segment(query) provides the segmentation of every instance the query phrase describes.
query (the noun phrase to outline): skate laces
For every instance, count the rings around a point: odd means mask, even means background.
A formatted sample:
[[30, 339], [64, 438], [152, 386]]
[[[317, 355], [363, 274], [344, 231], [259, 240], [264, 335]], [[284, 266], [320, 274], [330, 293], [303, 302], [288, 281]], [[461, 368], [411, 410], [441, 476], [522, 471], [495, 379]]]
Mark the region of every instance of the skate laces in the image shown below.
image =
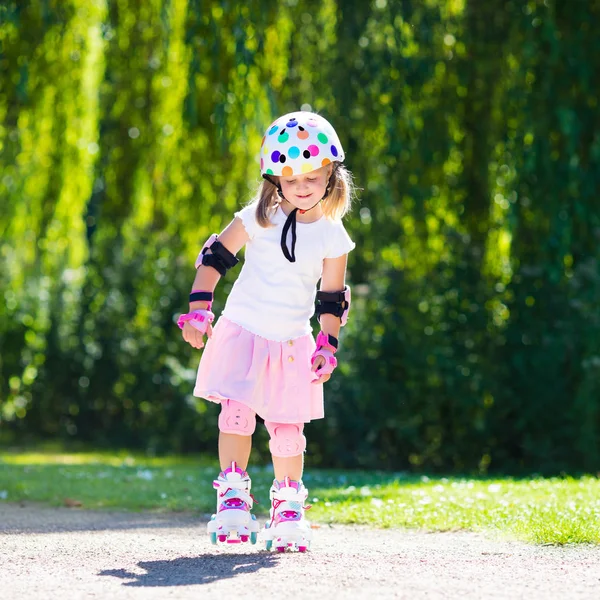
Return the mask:
[[[274, 511], [278, 509], [278, 508], [281, 504], [286, 502], [290, 502], [289, 500], [283, 499], [273, 499], [273, 509]], [[310, 504], [302, 506], [302, 505], [303, 504], [299, 503], [301, 509], [308, 510], [309, 510], [313, 507]]]
[[[303, 487], [301, 482], [291, 480], [287, 477], [280, 483], [277, 479], [274, 483], [274, 495], [272, 498], [272, 510], [271, 523], [285, 521], [299, 521], [303, 519], [304, 511], [309, 510], [312, 505], [304, 505], [304, 501], [307, 496], [307, 491]], [[295, 497], [287, 497], [286, 490], [293, 490], [291, 495]], [[283, 493], [286, 496], [278, 498], [274, 496], [279, 493]]]

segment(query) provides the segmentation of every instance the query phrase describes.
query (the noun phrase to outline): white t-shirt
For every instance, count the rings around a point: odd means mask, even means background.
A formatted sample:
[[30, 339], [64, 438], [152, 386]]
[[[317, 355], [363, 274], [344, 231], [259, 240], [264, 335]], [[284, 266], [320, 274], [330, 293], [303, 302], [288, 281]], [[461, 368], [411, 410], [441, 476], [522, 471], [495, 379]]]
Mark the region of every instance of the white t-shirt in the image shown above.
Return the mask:
[[[337, 258], [351, 251], [355, 246], [346, 231], [341, 221], [335, 221], [324, 217], [312, 223], [297, 223], [297, 238], [295, 250], [296, 262], [292, 263], [285, 258], [281, 248], [281, 233], [287, 217], [279, 206], [271, 220], [274, 226], [262, 228], [255, 219], [256, 203], [234, 214], [242, 220], [250, 239], [246, 245], [245, 261], [239, 276], [234, 284], [222, 313], [226, 318], [255, 334], [273, 341], [286, 341], [311, 333], [310, 319], [315, 309], [316, 286], [322, 274], [324, 258]], [[291, 229], [288, 233], [288, 249], [291, 243]]]

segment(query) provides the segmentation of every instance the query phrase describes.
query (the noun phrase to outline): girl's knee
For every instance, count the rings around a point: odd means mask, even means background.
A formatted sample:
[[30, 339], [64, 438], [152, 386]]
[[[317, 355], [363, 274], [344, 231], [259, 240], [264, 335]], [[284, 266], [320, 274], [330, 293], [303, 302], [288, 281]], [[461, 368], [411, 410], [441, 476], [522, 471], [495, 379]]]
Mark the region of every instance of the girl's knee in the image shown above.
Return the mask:
[[228, 399], [221, 402], [221, 410], [218, 421], [219, 430], [223, 433], [250, 436], [254, 433], [256, 425], [256, 414], [250, 408], [243, 404], [234, 400]]
[[303, 454], [306, 448], [306, 439], [303, 433], [304, 424], [277, 423], [265, 421], [265, 425], [269, 433], [271, 439], [269, 444], [271, 455], [279, 457], [291, 457]]

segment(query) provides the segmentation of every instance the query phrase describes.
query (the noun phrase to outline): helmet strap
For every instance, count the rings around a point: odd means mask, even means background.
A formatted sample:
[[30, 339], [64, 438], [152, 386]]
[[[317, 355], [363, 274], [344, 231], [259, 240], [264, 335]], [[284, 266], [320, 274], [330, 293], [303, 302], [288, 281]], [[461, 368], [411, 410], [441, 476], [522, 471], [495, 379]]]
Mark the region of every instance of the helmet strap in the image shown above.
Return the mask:
[[327, 198], [330, 192], [334, 182], [334, 179], [335, 175], [340, 163], [336, 162], [333, 167], [324, 195], [321, 200], [323, 200]]
[[278, 182], [272, 179], [269, 175], [263, 173], [262, 177], [267, 181], [276, 187], [279, 198], [284, 199], [286, 198], [284, 198], [281, 186]]
[[[280, 244], [283, 253], [287, 260], [292, 263], [296, 261], [295, 251], [297, 235], [296, 228], [297, 224], [296, 215], [299, 209], [295, 207], [289, 214], [283, 227]], [[291, 250], [288, 250], [287, 243], [287, 236], [290, 229], [292, 236]]]

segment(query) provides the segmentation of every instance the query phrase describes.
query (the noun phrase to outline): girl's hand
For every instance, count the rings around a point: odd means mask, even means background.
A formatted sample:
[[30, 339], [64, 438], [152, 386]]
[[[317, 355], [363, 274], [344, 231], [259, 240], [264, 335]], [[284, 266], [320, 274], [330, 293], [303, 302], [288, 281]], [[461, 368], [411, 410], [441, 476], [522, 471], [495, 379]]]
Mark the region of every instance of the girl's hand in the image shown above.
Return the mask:
[[[325, 365], [325, 358], [321, 356], [317, 356], [314, 361], [310, 370], [314, 373], [319, 369]], [[332, 374], [325, 374], [320, 376], [316, 379], [310, 383], [317, 384], [322, 384], [326, 382], [330, 379], [331, 375]]]
[[[189, 343], [193, 348], [200, 349], [204, 347], [204, 335], [190, 324], [189, 322], [185, 322], [182, 331], [182, 335], [185, 341]], [[209, 339], [212, 335], [212, 325], [209, 323], [207, 327], [206, 335]]]

